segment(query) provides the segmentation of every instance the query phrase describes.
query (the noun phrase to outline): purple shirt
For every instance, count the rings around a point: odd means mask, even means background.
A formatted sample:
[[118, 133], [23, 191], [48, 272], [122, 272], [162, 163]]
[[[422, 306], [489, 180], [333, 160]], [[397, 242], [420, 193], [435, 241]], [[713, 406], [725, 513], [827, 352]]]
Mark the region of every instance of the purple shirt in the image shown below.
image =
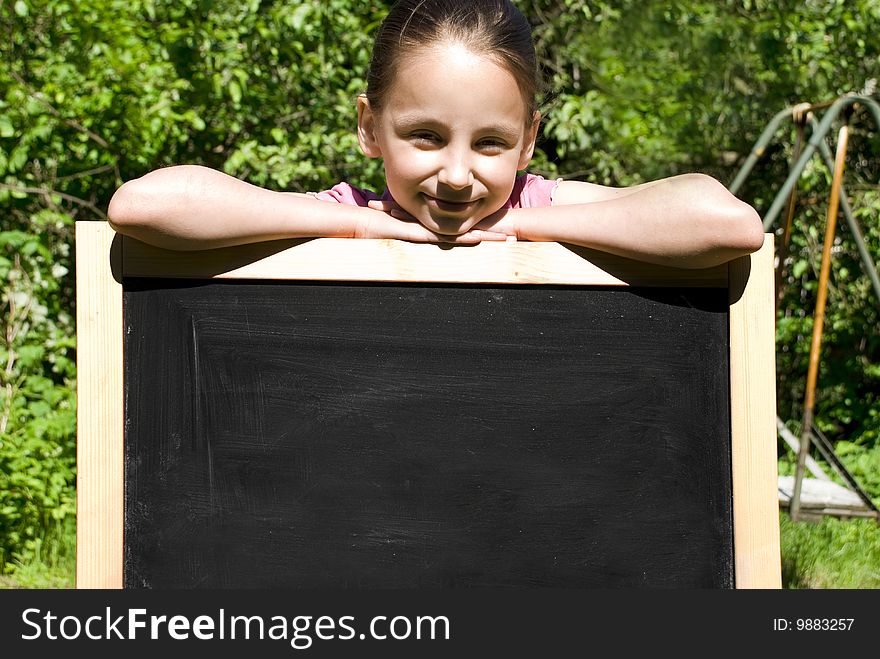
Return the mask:
[[[529, 174], [524, 174], [517, 177], [510, 197], [502, 208], [510, 209], [544, 207], [551, 206], [555, 189], [561, 179], [549, 180], [541, 176]], [[366, 206], [369, 201], [384, 199], [391, 199], [387, 189], [382, 196], [370, 190], [358, 188], [346, 182], [342, 182], [328, 190], [310, 194], [320, 200], [350, 205]]]

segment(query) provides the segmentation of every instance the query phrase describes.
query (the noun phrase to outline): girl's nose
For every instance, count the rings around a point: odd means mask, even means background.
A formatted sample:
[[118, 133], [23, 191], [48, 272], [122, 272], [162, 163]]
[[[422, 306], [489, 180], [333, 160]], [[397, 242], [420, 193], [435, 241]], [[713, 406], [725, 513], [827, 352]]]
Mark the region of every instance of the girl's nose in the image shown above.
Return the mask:
[[462, 189], [471, 186], [474, 182], [473, 172], [469, 161], [467, 157], [460, 154], [450, 153], [448, 158], [444, 162], [438, 176], [438, 179], [440, 183], [454, 189]]

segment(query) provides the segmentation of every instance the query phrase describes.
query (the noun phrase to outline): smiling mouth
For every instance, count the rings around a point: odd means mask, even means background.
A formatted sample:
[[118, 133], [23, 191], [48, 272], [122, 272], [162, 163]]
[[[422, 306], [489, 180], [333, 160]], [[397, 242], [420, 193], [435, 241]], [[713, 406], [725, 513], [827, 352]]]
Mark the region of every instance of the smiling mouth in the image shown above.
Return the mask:
[[425, 195], [428, 204], [446, 212], [461, 212], [470, 209], [476, 202], [475, 200], [459, 201], [452, 201], [439, 198], [428, 195]]

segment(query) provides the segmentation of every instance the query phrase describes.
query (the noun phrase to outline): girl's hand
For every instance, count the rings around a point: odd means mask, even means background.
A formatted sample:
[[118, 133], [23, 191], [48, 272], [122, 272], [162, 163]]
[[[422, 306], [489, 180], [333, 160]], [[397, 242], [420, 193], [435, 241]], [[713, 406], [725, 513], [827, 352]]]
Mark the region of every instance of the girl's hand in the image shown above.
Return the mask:
[[472, 230], [477, 230], [487, 232], [497, 233], [505, 236], [507, 240], [516, 241], [519, 237], [518, 229], [515, 220], [515, 211], [503, 208], [480, 221]]
[[505, 241], [509, 235], [493, 229], [474, 228], [460, 235], [449, 235], [439, 234], [429, 230], [394, 202], [390, 200], [375, 200], [367, 203], [369, 208], [379, 212], [370, 215], [358, 223], [353, 238], [376, 238], [397, 239], [415, 242], [427, 242], [457, 244], [476, 244], [482, 241]]
[[399, 220], [410, 222], [416, 222], [417, 220], [396, 203], [392, 200], [374, 200], [368, 202], [368, 207], [386, 213]]

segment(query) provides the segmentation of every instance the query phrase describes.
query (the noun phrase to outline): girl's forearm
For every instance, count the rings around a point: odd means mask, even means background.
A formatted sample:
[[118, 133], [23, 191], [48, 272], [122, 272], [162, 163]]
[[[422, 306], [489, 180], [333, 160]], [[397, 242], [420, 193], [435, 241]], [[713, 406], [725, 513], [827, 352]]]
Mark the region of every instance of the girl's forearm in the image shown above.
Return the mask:
[[555, 205], [549, 208], [523, 209], [512, 211], [518, 237], [525, 240], [566, 242], [657, 264], [688, 268], [711, 267], [757, 250], [764, 242], [763, 228], [759, 217], [752, 207], [737, 199], [712, 178], [700, 176], [673, 178], [617, 197], [589, 203]]
[[205, 249], [275, 239], [326, 236], [352, 236], [355, 231], [357, 213], [368, 210], [318, 201], [305, 195], [277, 192], [261, 188], [209, 168], [185, 165], [157, 170], [122, 185], [111, 200], [108, 210], [109, 221], [116, 230], [158, 246], [173, 249]]

